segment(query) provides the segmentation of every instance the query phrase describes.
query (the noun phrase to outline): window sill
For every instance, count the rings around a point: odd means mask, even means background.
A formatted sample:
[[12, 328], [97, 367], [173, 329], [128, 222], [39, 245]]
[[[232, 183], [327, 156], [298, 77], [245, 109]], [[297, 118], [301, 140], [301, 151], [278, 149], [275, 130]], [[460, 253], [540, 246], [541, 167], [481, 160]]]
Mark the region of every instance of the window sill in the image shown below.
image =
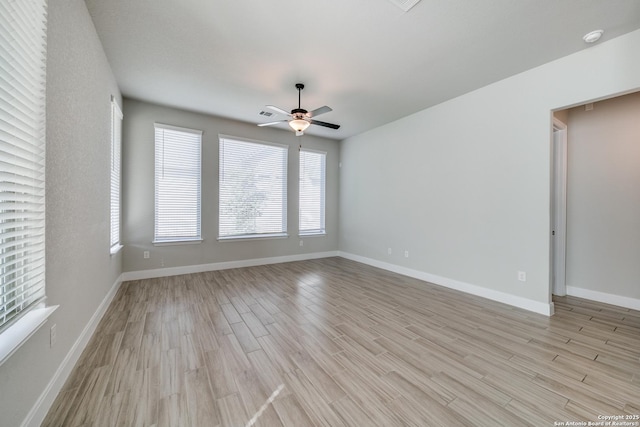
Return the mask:
[[324, 231], [319, 231], [317, 232], [303, 232], [298, 234], [299, 237], [308, 237], [321, 236], [325, 236], [328, 234]]
[[120, 244], [116, 244], [110, 248], [110, 255], [112, 256], [117, 254], [123, 247], [124, 246]]
[[186, 245], [201, 244], [203, 241], [203, 239], [192, 239], [188, 240], [174, 240], [158, 241], [154, 241], [151, 243], [155, 246], [165, 246], [182, 245]]
[[0, 366], [15, 353], [45, 322], [48, 318], [59, 306], [52, 306], [32, 309], [16, 322], [0, 334]]
[[273, 234], [264, 235], [258, 234], [245, 235], [222, 237], [218, 237], [218, 241], [223, 242], [233, 241], [252, 240], [256, 240], [279, 239], [285, 239], [290, 236], [286, 233], [275, 233]]

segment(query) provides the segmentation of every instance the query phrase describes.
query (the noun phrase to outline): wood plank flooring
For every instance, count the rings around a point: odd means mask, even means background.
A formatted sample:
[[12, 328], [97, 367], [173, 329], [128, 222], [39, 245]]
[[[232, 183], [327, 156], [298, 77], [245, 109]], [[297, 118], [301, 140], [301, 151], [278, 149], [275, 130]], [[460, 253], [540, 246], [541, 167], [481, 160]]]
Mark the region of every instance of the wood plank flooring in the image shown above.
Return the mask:
[[316, 260], [127, 282], [123, 284], [46, 418], [42, 426], [296, 426], [554, 426], [554, 422], [597, 421], [599, 416], [627, 415], [632, 418], [640, 414], [640, 312], [568, 297], [555, 299], [556, 315], [549, 318], [339, 258]]

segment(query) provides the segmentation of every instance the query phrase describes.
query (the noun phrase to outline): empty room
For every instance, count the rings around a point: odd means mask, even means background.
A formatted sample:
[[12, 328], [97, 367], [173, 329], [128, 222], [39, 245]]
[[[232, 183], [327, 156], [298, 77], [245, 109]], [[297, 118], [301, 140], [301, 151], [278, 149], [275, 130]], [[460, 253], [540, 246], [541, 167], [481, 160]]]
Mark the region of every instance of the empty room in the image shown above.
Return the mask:
[[640, 3], [636, 0], [360, 0], [223, 2], [218, 0], [2, 0], [0, 7], [0, 353], [0, 427], [173, 426], [640, 426]]

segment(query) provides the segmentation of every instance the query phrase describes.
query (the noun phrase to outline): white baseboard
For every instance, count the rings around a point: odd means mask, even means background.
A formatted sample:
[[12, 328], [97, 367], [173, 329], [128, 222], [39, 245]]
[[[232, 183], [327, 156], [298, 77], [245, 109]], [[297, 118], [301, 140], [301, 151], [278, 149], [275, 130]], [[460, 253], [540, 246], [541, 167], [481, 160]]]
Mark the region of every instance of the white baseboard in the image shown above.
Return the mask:
[[344, 258], [370, 265], [376, 267], [421, 280], [434, 284], [503, 303], [547, 316], [551, 316], [554, 312], [554, 308], [553, 303], [544, 303], [475, 285], [440, 276], [435, 275], [385, 262], [344, 252], [339, 252], [338, 255]]
[[327, 252], [320, 252], [274, 257], [252, 259], [222, 262], [205, 264], [144, 270], [125, 272], [121, 276], [123, 281], [138, 280], [187, 274], [229, 269], [281, 263], [339, 256], [337, 251], [329, 251]]
[[567, 286], [566, 291], [568, 295], [600, 302], [636, 310], [640, 310], [640, 299], [623, 296], [581, 288], [571, 286]]
[[91, 318], [71, 348], [40, 396], [23, 421], [20, 427], [36, 427], [40, 426], [45, 417], [58, 394], [64, 385], [76, 363], [96, 329], [103, 316], [116, 294], [122, 282], [122, 275], [120, 275]]

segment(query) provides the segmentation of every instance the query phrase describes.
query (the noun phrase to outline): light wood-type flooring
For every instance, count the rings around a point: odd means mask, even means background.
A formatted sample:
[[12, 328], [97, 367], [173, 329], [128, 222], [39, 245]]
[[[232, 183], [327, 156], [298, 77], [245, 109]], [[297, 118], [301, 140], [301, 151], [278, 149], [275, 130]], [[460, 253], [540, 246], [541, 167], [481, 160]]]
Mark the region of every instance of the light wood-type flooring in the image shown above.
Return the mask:
[[640, 312], [568, 297], [555, 299], [556, 315], [550, 318], [340, 258], [315, 260], [127, 282], [123, 284], [42, 425], [47, 426], [296, 426], [553, 426], [566, 421], [599, 421], [599, 416], [640, 416]]

